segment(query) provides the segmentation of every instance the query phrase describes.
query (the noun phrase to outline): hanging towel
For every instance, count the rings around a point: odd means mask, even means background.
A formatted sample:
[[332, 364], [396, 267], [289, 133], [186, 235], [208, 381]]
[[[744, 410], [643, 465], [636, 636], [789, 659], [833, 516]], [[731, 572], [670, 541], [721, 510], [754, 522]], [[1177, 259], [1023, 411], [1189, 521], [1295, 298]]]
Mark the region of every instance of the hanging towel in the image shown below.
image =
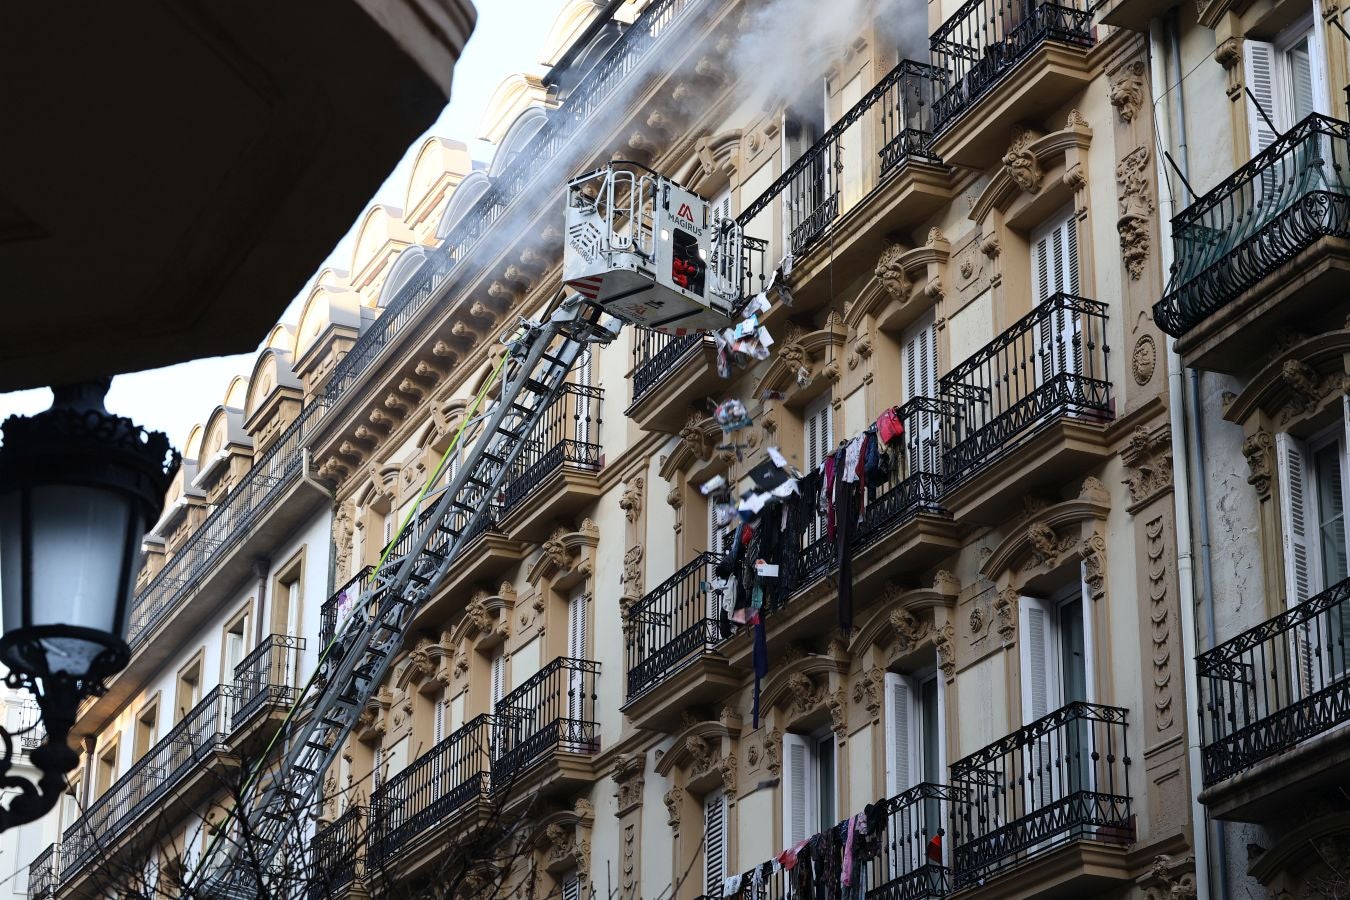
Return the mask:
[[729, 876], [724, 879], [722, 889], [722, 897], [733, 897], [738, 895], [741, 889], [742, 875], [738, 874], [737, 875]]

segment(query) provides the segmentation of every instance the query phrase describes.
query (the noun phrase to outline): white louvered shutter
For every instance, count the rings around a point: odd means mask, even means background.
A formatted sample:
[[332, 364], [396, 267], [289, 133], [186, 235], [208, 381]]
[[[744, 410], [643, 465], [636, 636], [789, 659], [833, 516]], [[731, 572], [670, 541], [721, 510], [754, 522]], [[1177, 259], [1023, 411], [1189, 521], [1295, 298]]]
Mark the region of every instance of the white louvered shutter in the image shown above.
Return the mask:
[[582, 894], [581, 886], [578, 874], [574, 871], [566, 874], [562, 879], [561, 900], [581, 900]]
[[[582, 661], [587, 658], [586, 635], [587, 603], [589, 596], [584, 592], [577, 592], [570, 598], [568, 609], [568, 655], [574, 660]], [[568, 702], [568, 719], [574, 722], [580, 722], [586, 719], [584, 698], [585, 686], [585, 678], [579, 666], [569, 669]]]
[[886, 787], [888, 796], [894, 796], [908, 789], [920, 780], [918, 773], [918, 737], [917, 691], [912, 680], [900, 674], [887, 672], [884, 681], [885, 705]]
[[443, 697], [436, 701], [433, 723], [433, 744], [439, 744], [444, 738], [446, 733], [445, 729], [447, 714], [446, 706], [448, 702]]
[[374, 758], [372, 774], [372, 790], [378, 790], [381, 786], [383, 782], [384, 758], [384, 749], [382, 744], [376, 744], [374, 751]]
[[[1058, 667], [1056, 661], [1055, 619], [1052, 607], [1042, 599], [1023, 596], [1019, 605], [1021, 688], [1024, 726], [1047, 715], [1059, 707]], [[1055, 800], [1055, 749], [1047, 737], [1029, 743], [1023, 758], [1025, 791], [1024, 800], [1033, 808], [1043, 807]]]
[[592, 384], [592, 356], [589, 350], [582, 353], [576, 367], [576, 383], [579, 389], [575, 405], [575, 440], [581, 444], [590, 444], [592, 440], [592, 401], [586, 393]]
[[[1079, 295], [1080, 289], [1076, 219], [1071, 208], [1053, 219], [1033, 237], [1032, 247], [1036, 302], [1040, 304], [1056, 294]], [[1081, 316], [1069, 310], [1061, 308], [1055, 311], [1049, 321], [1038, 322], [1036, 330], [1038, 386], [1059, 374], [1076, 374], [1082, 371]]]
[[1293, 607], [1311, 597], [1311, 573], [1308, 519], [1305, 449], [1301, 443], [1286, 432], [1276, 434], [1276, 445], [1282, 521], [1287, 606]]
[[[904, 372], [904, 399], [908, 401], [918, 397], [937, 398], [938, 384], [936, 342], [936, 327], [933, 314], [929, 313], [906, 332], [903, 338]], [[904, 444], [907, 449], [900, 477], [908, 477], [916, 472], [935, 474], [939, 472], [941, 459], [940, 421], [936, 415], [920, 411], [911, 415], [902, 423], [905, 429]]]
[[490, 675], [490, 702], [494, 713], [505, 693], [505, 655], [499, 652], [492, 657]]
[[[809, 403], [804, 412], [804, 457], [807, 471], [813, 470], [822, 463], [831, 451], [833, 438], [831, 397], [828, 393]], [[813, 541], [822, 533], [824, 525], [823, 519], [818, 516], [810, 522], [808, 539]]]
[[722, 894], [722, 884], [727, 874], [726, 845], [726, 802], [724, 794], [720, 791], [713, 791], [704, 798], [704, 852], [705, 888], [708, 896], [719, 898]]
[[1245, 40], [1242, 59], [1245, 84], [1266, 115], [1262, 115], [1245, 91], [1243, 95], [1247, 111], [1249, 148], [1251, 155], [1255, 156], [1276, 140], [1278, 136], [1267, 123], [1266, 116], [1280, 127], [1282, 112], [1278, 101], [1276, 64], [1277, 52], [1273, 44], [1261, 41]]
[[809, 739], [797, 734], [785, 733], [783, 737], [783, 774], [782, 783], [784, 846], [790, 847], [814, 833], [809, 824], [815, 819], [811, 814], [812, 801], [815, 793], [812, 776], [812, 750]]

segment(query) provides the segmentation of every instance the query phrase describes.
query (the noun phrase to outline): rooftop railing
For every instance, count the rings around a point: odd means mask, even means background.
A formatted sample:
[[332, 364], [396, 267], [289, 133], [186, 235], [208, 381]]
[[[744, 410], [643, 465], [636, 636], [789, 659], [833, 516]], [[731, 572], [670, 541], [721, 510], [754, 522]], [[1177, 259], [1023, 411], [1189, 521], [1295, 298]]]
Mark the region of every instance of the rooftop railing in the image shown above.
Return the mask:
[[597, 748], [598, 728], [596, 709], [596, 683], [600, 669], [600, 662], [559, 656], [519, 687], [507, 694], [496, 704], [493, 731], [492, 776], [495, 784], [510, 784], [545, 754], [557, 749], [577, 753], [591, 753]]
[[953, 862], [956, 889], [977, 884], [985, 877], [1067, 843], [1088, 840], [1119, 844], [1133, 842], [1132, 800], [1129, 783], [1130, 757], [1126, 746], [1126, 709], [1075, 701], [950, 766], [952, 785], [963, 791], [969, 803], [960, 806], [953, 821]]
[[491, 753], [489, 748], [495, 721], [491, 715], [480, 715], [451, 734], [386, 782], [372, 794], [368, 840], [367, 866], [377, 869], [389, 862], [419, 836], [477, 797], [486, 795], [490, 788]]
[[1165, 332], [1179, 337], [1242, 295], [1316, 241], [1327, 236], [1350, 238], [1350, 124], [1314, 113], [1300, 122], [1227, 178], [1173, 218], [1172, 227], [1175, 260], [1167, 293], [1154, 307], [1155, 318]]
[[1202, 780], [1207, 786], [1229, 778], [1350, 721], [1350, 578], [1196, 657], [1201, 705]]
[[1051, 296], [986, 346], [940, 379], [939, 392], [957, 411], [944, 455], [943, 474], [949, 487], [1028, 441], [1045, 426], [1066, 416], [1104, 422], [1115, 415], [1108, 375], [1109, 347], [1106, 342], [1107, 305], [1061, 293]]
[[945, 129], [1043, 43], [1053, 41], [1089, 48], [1096, 41], [1092, 25], [1092, 6], [1085, 0], [1065, 0], [1058, 2], [1043, 0], [968, 0], [930, 38], [930, 48], [934, 64], [951, 72], [950, 87], [937, 98], [933, 111], [934, 128]]
[[627, 696], [630, 702], [701, 654], [709, 651], [731, 634], [723, 631], [722, 614], [727, 602], [722, 591], [713, 590], [714, 570], [722, 554], [704, 551], [630, 607], [624, 624], [627, 671]]

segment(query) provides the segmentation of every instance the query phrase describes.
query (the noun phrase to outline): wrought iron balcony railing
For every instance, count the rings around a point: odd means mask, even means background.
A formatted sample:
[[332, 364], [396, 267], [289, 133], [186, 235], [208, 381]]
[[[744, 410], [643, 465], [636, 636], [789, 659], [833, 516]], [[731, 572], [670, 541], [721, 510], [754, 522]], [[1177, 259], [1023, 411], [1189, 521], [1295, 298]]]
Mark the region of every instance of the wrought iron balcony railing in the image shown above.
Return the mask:
[[1180, 337], [1216, 311], [1228, 305], [1323, 236], [1350, 238], [1350, 124], [1314, 113], [1293, 127], [1225, 180], [1172, 219], [1175, 260], [1168, 291], [1154, 307], [1155, 318], [1165, 332]]
[[952, 784], [964, 792], [968, 803], [961, 805], [952, 821], [955, 888], [967, 887], [994, 873], [1071, 842], [1094, 841], [1119, 844], [1133, 841], [1132, 800], [1129, 784], [1130, 757], [1126, 745], [1126, 709], [1075, 701], [950, 766]]
[[390, 861], [414, 840], [475, 798], [486, 795], [490, 790], [491, 744], [494, 728], [494, 717], [481, 714], [447, 737], [381, 786], [371, 796], [367, 859], [367, 866], [377, 869]]
[[[953, 404], [941, 399], [916, 397], [897, 408], [897, 414], [904, 427], [903, 441], [893, 460], [895, 464], [885, 482], [868, 482], [861, 521], [851, 532], [845, 552], [856, 554], [874, 545], [920, 512], [942, 513], [941, 498], [944, 487], [942, 474], [944, 437], [957, 410]], [[826, 535], [823, 521], [811, 521], [798, 536], [799, 555], [792, 590], [800, 590], [837, 568], [840, 549]]]
[[604, 391], [601, 387], [568, 383], [562, 394], [548, 407], [517, 458], [515, 474], [506, 486], [503, 509], [509, 511], [534, 494], [544, 480], [564, 467], [595, 471], [601, 467], [603, 450], [600, 444], [601, 412]]
[[312, 871], [314, 875], [307, 892], [308, 900], [328, 900], [343, 896], [343, 890], [356, 879], [358, 864], [358, 850], [361, 845], [362, 829], [368, 816], [366, 808], [354, 805], [349, 807], [335, 820], [317, 831], [312, 844], [313, 860]]
[[28, 895], [31, 900], [47, 900], [54, 897], [59, 883], [59, 844], [54, 843], [49, 845], [35, 857], [29, 867], [28, 884]]
[[1196, 657], [1201, 705], [1202, 768], [1205, 785], [1212, 785], [1350, 721], [1350, 578]]
[[[949, 850], [944, 844], [946, 825], [962, 798], [961, 790], [945, 785], [922, 783], [884, 801], [883, 835], [878, 854], [857, 861], [851, 890], [842, 894], [870, 900], [921, 900], [944, 897], [953, 889], [951, 871], [947, 861]], [[743, 875], [738, 893], [729, 895], [737, 900], [791, 900], [802, 895], [793, 889], [791, 872], [779, 868], [763, 879], [757, 891], [753, 870]], [[842, 873], [842, 840], [835, 840], [835, 858], [824, 869], [833, 873]], [[700, 900], [719, 900], [723, 897], [721, 884], [708, 884]], [[837, 838], [846, 837], [848, 819], [833, 827]], [[831, 874], [833, 891], [838, 891], [839, 874]]]
[[234, 668], [236, 695], [230, 728], [237, 730], [262, 709], [279, 705], [288, 705], [294, 701], [296, 694], [299, 658], [306, 645], [305, 639], [296, 636], [275, 634], [267, 636]]
[[236, 697], [234, 689], [222, 686], [212, 690], [162, 739], [157, 743], [120, 778], [105, 790], [63, 834], [60, 846], [60, 870], [63, 884], [94, 858], [100, 849], [111, 846], [139, 816], [146, 813], [212, 750], [221, 746], [228, 733]]
[[510, 784], [545, 754], [557, 749], [577, 753], [591, 753], [597, 749], [596, 681], [600, 670], [600, 662], [559, 656], [519, 687], [504, 696], [496, 705], [492, 733], [492, 775], [494, 788]]
[[1061, 293], [1051, 296], [985, 347], [940, 378], [940, 395], [957, 409], [944, 455], [943, 474], [949, 487], [963, 480], [979, 468], [987, 466], [1033, 437], [1041, 428], [1066, 416], [1100, 422], [1113, 418], [1114, 410], [1108, 373], [1107, 317], [1106, 304]]
[[631, 701], [702, 654], [709, 651], [730, 635], [729, 630], [724, 633], [722, 620], [723, 598], [712, 587], [715, 568], [722, 554], [704, 551], [629, 608], [624, 627], [627, 670], [627, 697]]
[[19, 744], [21, 751], [29, 751], [41, 745], [46, 740], [46, 730], [41, 718], [41, 709], [35, 700], [28, 699], [10, 705], [8, 709], [8, 720], [4, 725], [11, 735], [20, 735]]
[[346, 616], [369, 586], [375, 567], [369, 565], [363, 567], [350, 579], [340, 587], [322, 604], [320, 612], [320, 651], [328, 647], [336, 633], [338, 625]]
[[947, 127], [1043, 43], [1053, 41], [1088, 48], [1096, 41], [1092, 24], [1092, 6], [1085, 0], [968, 0], [930, 38], [930, 48], [934, 64], [952, 73], [951, 85], [937, 98], [933, 108], [934, 128], [939, 131]]
[[303, 466], [304, 444], [328, 410], [334, 408], [398, 334], [402, 334], [440, 292], [458, 260], [464, 260], [520, 197], [535, 195], [529, 188], [582, 130], [585, 123], [657, 55], [653, 51], [690, 9], [706, 0], [657, 0], [651, 2], [575, 89], [571, 91], [564, 106], [550, 112], [547, 122], [527, 145], [507, 163], [488, 190], [453, 227], [441, 245], [363, 333], [335, 368], [321, 393], [303, 408], [299, 416], [258, 459], [241, 481], [173, 555], [133, 601], [128, 632], [129, 644], [137, 651], [205, 573], [250, 533], [251, 527], [297, 479]]
[[947, 71], [921, 62], [906, 60], [900, 62], [795, 162], [737, 218], [747, 228], [776, 198], [783, 197], [791, 252], [800, 255], [816, 243], [834, 221], [867, 197], [906, 161], [915, 158], [937, 163], [928, 146], [934, 128], [932, 117], [935, 97], [945, 89]]

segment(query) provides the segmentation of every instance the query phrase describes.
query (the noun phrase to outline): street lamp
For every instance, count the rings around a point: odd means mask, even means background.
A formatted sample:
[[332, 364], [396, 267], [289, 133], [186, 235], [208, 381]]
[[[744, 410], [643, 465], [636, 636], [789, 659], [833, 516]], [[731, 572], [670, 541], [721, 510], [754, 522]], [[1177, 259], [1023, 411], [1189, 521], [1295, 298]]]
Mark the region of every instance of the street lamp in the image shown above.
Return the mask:
[[108, 414], [102, 403], [112, 379], [54, 388], [53, 407], [31, 418], [11, 417], [3, 423], [4, 445], [0, 450], [0, 584], [5, 632], [0, 638], [0, 661], [9, 669], [8, 684], [32, 691], [41, 709], [48, 740], [29, 755], [43, 775], [36, 786], [9, 773], [14, 737], [1, 728], [0, 789], [18, 790], [7, 808], [0, 808], [0, 831], [41, 817], [54, 806], [65, 787], [65, 773], [78, 765], [78, 755], [66, 743], [81, 700], [104, 691], [103, 680], [127, 666], [131, 650], [125, 639], [130, 595], [137, 569], [142, 537], [162, 511], [164, 494], [180, 460], [163, 433], [146, 431], [125, 418]]

